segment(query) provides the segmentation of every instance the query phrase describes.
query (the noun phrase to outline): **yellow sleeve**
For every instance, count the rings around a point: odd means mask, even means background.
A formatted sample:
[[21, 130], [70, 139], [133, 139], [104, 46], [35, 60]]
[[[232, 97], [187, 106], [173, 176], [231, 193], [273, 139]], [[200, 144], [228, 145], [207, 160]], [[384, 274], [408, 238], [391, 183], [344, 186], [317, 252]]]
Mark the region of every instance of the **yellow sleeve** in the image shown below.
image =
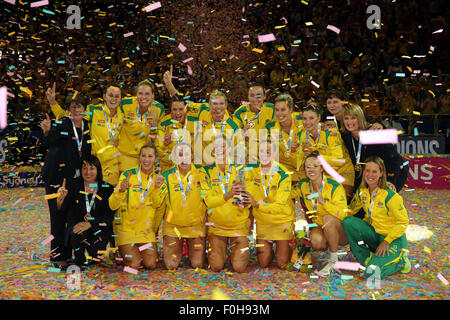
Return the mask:
[[361, 203], [360, 192], [361, 192], [359, 188], [356, 191], [354, 196], [351, 202], [349, 207], [348, 216], [353, 215], [354, 215], [359, 212], [359, 211], [363, 206], [362, 201]]
[[344, 147], [340, 135], [336, 135], [330, 134], [328, 138], [327, 149], [326, 154], [322, 155], [325, 159], [331, 166], [335, 168], [343, 166], [345, 162], [334, 161], [331, 159], [344, 159], [344, 153], [343, 149]]
[[408, 227], [409, 220], [406, 209], [404, 206], [403, 199], [400, 195], [396, 194], [387, 204], [387, 207], [389, 211], [389, 215], [393, 216], [395, 220], [395, 223], [391, 231], [385, 238], [384, 240], [389, 243], [403, 235], [406, 231], [407, 225]]
[[330, 201], [326, 201], [323, 207], [327, 213], [328, 213], [342, 220], [347, 216], [347, 202], [344, 187], [340, 184], [339, 184], [332, 196]]
[[50, 105], [51, 110], [55, 116], [57, 120], [58, 120], [63, 117], [70, 114], [69, 113], [69, 112], [65, 110], [56, 102], [56, 104], [54, 105]]
[[299, 187], [298, 184], [293, 186], [292, 185], [291, 195], [291, 199], [300, 198], [301, 196], [301, 192]]
[[270, 203], [265, 205], [260, 205], [259, 208], [262, 212], [266, 213], [279, 214], [285, 214], [286, 210], [287, 202], [291, 200], [291, 176], [287, 174], [287, 177], [281, 181], [278, 187], [275, 202]]
[[160, 188], [154, 188], [152, 191], [150, 197], [151, 195], [152, 207], [155, 209], [157, 209], [163, 205], [165, 201], [165, 198], [167, 194], [167, 186], [165, 180], [164, 182]]
[[205, 173], [206, 179], [202, 179], [201, 183], [201, 187], [205, 203], [208, 208], [211, 209], [224, 205], [227, 202], [224, 200], [224, 196], [222, 192], [219, 192], [213, 188], [212, 187], [211, 180]]
[[128, 191], [120, 192], [118, 188], [119, 188], [123, 180], [124, 180], [128, 177], [123, 173], [122, 173], [119, 179], [119, 181], [114, 191], [111, 195], [109, 199], [109, 205], [111, 210], [115, 211], [120, 208], [121, 204], [124, 202], [127, 192]]

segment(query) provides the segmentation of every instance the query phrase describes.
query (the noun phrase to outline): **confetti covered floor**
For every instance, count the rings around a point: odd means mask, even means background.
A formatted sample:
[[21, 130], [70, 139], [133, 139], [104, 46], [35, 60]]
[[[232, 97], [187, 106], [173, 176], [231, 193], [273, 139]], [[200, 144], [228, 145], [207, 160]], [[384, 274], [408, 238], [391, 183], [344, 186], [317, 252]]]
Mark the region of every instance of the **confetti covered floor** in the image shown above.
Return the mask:
[[[337, 275], [324, 279], [311, 278], [305, 274], [284, 271], [274, 268], [262, 270], [256, 266], [253, 259], [246, 274], [237, 274], [226, 270], [220, 273], [215, 273], [205, 269], [197, 271], [184, 267], [175, 272], [169, 272], [161, 268], [154, 271], [141, 271], [136, 275], [123, 272], [121, 266], [104, 264], [93, 267], [81, 275], [81, 290], [68, 290], [67, 285], [67, 277], [65, 273], [56, 273], [47, 270], [50, 265], [45, 263], [49, 249], [41, 245], [42, 241], [49, 236], [49, 221], [43, 188], [17, 188], [0, 190], [1, 213], [0, 218], [0, 299], [135, 299], [213, 299], [213, 289], [217, 288], [232, 299], [281, 299], [285, 300], [372, 299], [449, 299], [447, 287], [444, 283], [449, 277], [448, 228], [450, 207], [449, 202], [450, 191], [415, 190], [410, 192], [402, 192], [409, 215], [411, 225], [426, 226], [433, 234], [430, 238], [409, 243], [410, 256], [412, 271], [408, 275], [398, 274], [382, 280], [380, 289], [370, 289], [366, 287], [366, 281], [355, 272], [343, 272], [354, 277], [349, 280], [343, 280]], [[418, 226], [415, 231], [421, 232]]]

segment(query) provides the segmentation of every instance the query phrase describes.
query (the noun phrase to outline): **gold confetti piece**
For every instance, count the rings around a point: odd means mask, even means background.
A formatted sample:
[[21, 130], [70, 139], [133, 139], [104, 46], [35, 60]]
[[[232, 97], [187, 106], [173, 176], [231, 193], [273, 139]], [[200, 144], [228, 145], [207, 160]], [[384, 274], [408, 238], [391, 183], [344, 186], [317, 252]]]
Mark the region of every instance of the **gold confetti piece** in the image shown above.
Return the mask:
[[215, 288], [212, 294], [212, 300], [230, 300], [232, 299], [221, 290], [217, 288], [216, 290]]
[[53, 198], [58, 198], [60, 194], [58, 193], [52, 193], [54, 194], [49, 194], [44, 196], [44, 199], [46, 200], [55, 199]]
[[420, 112], [414, 111], [413, 112], [414, 115], [419, 115], [420, 117]]
[[261, 49], [255, 48], [251, 50], [258, 53], [262, 53], [264, 51]]
[[175, 227], [174, 226], [174, 230], [179, 239], [181, 239], [181, 235], [177, 228]]
[[99, 199], [101, 202], [102, 198], [97, 194], [95, 194], [95, 197]]
[[256, 244], [255, 247], [264, 247], [264, 244]]

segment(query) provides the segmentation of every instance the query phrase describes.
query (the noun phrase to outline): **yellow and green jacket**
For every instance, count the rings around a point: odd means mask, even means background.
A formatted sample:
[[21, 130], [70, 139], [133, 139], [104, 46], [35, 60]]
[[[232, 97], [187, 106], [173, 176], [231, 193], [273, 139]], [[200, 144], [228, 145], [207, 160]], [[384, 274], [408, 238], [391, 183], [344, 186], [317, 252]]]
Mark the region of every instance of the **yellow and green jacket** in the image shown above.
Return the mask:
[[[255, 218], [256, 222], [265, 225], [286, 223], [295, 220], [294, 205], [291, 199], [291, 176], [287, 173], [287, 169], [282, 165], [274, 161], [269, 175], [261, 176], [261, 167], [259, 163], [255, 165], [246, 167], [246, 179], [250, 181], [246, 182], [247, 190], [253, 197], [256, 202], [260, 202], [259, 208], [253, 208], [253, 215]], [[269, 189], [267, 199], [265, 196], [262, 179], [264, 179], [264, 186]], [[269, 185], [270, 175], [275, 166], [277, 168]]]
[[[286, 157], [286, 147], [284, 141], [288, 144], [290, 132], [284, 132], [281, 128], [278, 120], [277, 120], [266, 123], [266, 128], [268, 131], [268, 135], [270, 136], [278, 130], [279, 159], [279, 162], [287, 168], [292, 174], [292, 181], [298, 181], [300, 180], [298, 172], [297, 173], [298, 150], [295, 152], [290, 151], [290, 158]], [[300, 131], [303, 127], [303, 122], [301, 116], [296, 112], [291, 114], [292, 122], [292, 126], [293, 132], [291, 140], [291, 146], [293, 141], [297, 139]]]
[[[166, 204], [167, 207], [165, 221], [167, 220], [170, 224], [181, 226], [192, 226], [204, 223], [206, 216], [206, 206], [203, 200], [202, 189], [202, 184], [207, 183], [207, 178], [205, 173], [200, 166], [191, 165], [191, 169], [184, 177], [179, 171], [178, 166], [173, 167], [162, 174], [165, 179], [165, 190], [167, 191]], [[186, 206], [182, 206], [183, 198], [181, 191], [181, 187], [176, 172], [177, 170], [183, 183], [183, 192], [185, 192], [190, 179], [191, 181], [190, 187], [186, 197]]]
[[[145, 124], [145, 114], [140, 115], [139, 119], [137, 115], [137, 96], [123, 99], [119, 107], [124, 117], [124, 122], [120, 136], [118, 148], [120, 152], [129, 156], [136, 157], [138, 156], [140, 148], [146, 143], [151, 142], [156, 136], [157, 128], [151, 128]], [[148, 116], [155, 114], [159, 123], [164, 115], [164, 106], [155, 100], [151, 105]]]
[[[186, 115], [186, 119], [184, 124], [182, 124], [177, 121], [172, 119], [172, 115], [168, 114], [163, 117], [159, 123], [158, 128], [157, 135], [155, 139], [155, 145], [157, 149], [159, 159], [161, 168], [170, 168], [175, 165], [171, 158], [171, 152], [178, 142], [176, 135], [177, 134], [179, 140], [190, 144], [193, 149], [195, 130], [199, 126], [198, 119], [192, 116]], [[172, 140], [170, 144], [166, 146], [164, 144], [164, 138], [168, 129], [172, 136]], [[184, 128], [186, 130], [184, 133]]]
[[349, 215], [354, 215], [362, 208], [365, 212], [364, 220], [372, 225], [378, 234], [385, 236], [385, 241], [389, 243], [405, 234], [409, 221], [408, 215], [401, 196], [397, 193], [388, 188], [384, 189], [379, 188], [374, 200], [373, 208], [370, 219], [368, 214], [371, 203], [371, 196], [368, 188], [358, 188], [351, 202]]
[[[300, 180], [297, 187], [293, 189], [292, 194], [294, 198], [298, 197], [302, 199], [308, 211], [307, 216], [312, 218], [310, 219], [319, 226], [323, 226], [323, 216], [328, 215], [332, 215], [342, 220], [347, 216], [348, 207], [344, 187], [332, 178], [325, 178], [321, 193], [325, 202], [324, 205], [318, 203], [318, 198], [316, 197], [309, 199], [309, 196], [315, 193], [310, 186], [310, 179], [304, 179]], [[314, 213], [314, 204], [317, 206]]]
[[242, 129], [246, 123], [246, 119], [250, 125], [250, 129], [256, 129], [254, 130], [264, 129], [267, 123], [274, 120], [275, 116], [274, 109], [274, 105], [264, 101], [263, 105], [258, 113], [254, 113], [250, 108], [249, 104], [245, 104], [236, 109], [233, 115], [233, 118], [237, 125]]
[[[341, 136], [339, 132], [333, 132], [329, 130], [324, 131], [321, 126], [319, 141], [314, 141], [310, 135], [309, 140], [313, 151], [318, 151], [319, 153], [327, 162], [331, 166], [340, 174], [349, 173], [353, 172], [354, 176], [354, 169], [348, 152], [343, 143]], [[306, 154], [303, 152], [303, 148], [306, 144], [306, 137], [307, 131], [303, 126], [298, 134], [298, 140], [300, 143], [298, 150], [298, 159], [297, 168], [304, 172], [304, 162], [306, 158]], [[346, 179], [347, 184], [353, 184], [353, 180], [349, 179]], [[342, 161], [336, 161], [333, 159], [340, 160]]]
[[[118, 110], [115, 116], [111, 118], [109, 108], [103, 104], [91, 105], [93, 104], [87, 106], [86, 111], [83, 118], [87, 120], [88, 119], [92, 146], [92, 154], [99, 158], [100, 162], [104, 163], [109, 160], [118, 153], [118, 149], [114, 146], [114, 142], [120, 139], [120, 135], [124, 120], [123, 114]], [[57, 119], [69, 115], [69, 112], [61, 108], [61, 106], [57, 103], [51, 106], [51, 109]], [[108, 129], [107, 120], [114, 135], [113, 143]], [[106, 111], [107, 118], [104, 116]]]
[[[230, 230], [233, 226], [239, 226], [245, 223], [249, 218], [249, 207], [243, 208], [233, 204], [233, 197], [226, 202], [223, 198], [224, 194], [219, 176], [219, 172], [222, 179], [223, 188], [227, 188], [227, 193], [231, 193], [231, 189], [234, 182], [238, 180], [237, 166], [230, 164], [226, 165], [226, 172], [221, 171], [218, 165], [215, 164], [210, 166], [204, 166], [203, 169], [207, 178], [202, 188], [206, 205], [208, 208], [208, 222], [212, 222], [216, 225], [225, 227]], [[224, 180], [224, 175], [228, 175], [229, 177], [228, 181]], [[249, 187], [247, 181], [246, 182], [246, 187]]]
[[[144, 199], [144, 203], [141, 202], [141, 194], [139, 186], [138, 172], [138, 168], [133, 168], [123, 172], [120, 177], [117, 187], [109, 198], [109, 205], [112, 211], [116, 211], [115, 224], [122, 232], [137, 232], [145, 230], [153, 230], [155, 221], [155, 210], [162, 206], [165, 200], [166, 188], [164, 184], [159, 188], [155, 188], [155, 180], [157, 175], [154, 171], [150, 176], [140, 171], [143, 195], [150, 178], [153, 180]], [[130, 186], [126, 191], [122, 192], [118, 190], [123, 180], [129, 178]]]

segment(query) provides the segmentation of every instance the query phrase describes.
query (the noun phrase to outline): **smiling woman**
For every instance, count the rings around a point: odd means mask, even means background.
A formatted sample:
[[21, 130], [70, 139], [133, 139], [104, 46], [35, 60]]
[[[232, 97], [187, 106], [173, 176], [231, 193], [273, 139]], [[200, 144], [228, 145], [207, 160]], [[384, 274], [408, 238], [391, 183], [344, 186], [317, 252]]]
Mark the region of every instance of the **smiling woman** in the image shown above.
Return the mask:
[[[57, 200], [57, 208], [62, 211], [67, 211], [67, 223], [65, 239], [66, 244], [74, 251], [76, 265], [83, 267], [100, 261], [97, 252], [106, 249], [108, 242], [112, 241], [112, 223], [114, 215], [113, 211], [109, 207], [108, 200], [113, 191], [113, 187], [109, 184], [103, 181], [101, 165], [99, 159], [92, 155], [88, 155], [83, 158], [83, 164], [81, 170], [81, 178], [75, 179], [69, 188], [65, 190], [65, 182], [59, 191], [60, 195]], [[85, 253], [86, 249], [91, 259], [86, 262]]]

